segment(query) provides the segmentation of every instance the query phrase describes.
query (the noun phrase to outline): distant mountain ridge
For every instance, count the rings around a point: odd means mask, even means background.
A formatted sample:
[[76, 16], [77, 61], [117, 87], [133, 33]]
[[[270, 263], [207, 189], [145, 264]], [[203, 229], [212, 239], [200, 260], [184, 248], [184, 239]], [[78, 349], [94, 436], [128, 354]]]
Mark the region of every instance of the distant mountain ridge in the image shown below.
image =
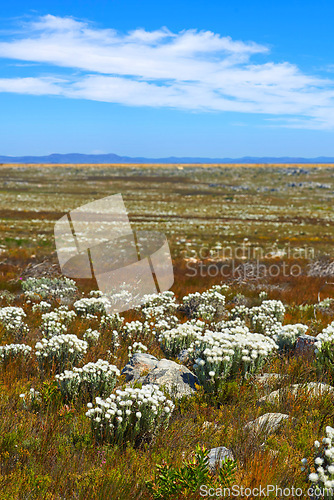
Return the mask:
[[161, 158], [154, 158], [134, 157], [120, 156], [116, 154], [90, 154], [70, 153], [68, 154], [52, 154], [45, 156], [23, 156], [19, 157], [5, 156], [0, 156], [0, 163], [9, 163], [32, 164], [38, 163], [61, 164], [101, 164], [134, 163], [153, 164], [157, 163], [166, 164], [191, 164], [198, 163], [215, 164], [219, 163], [240, 164], [256, 163], [269, 164], [281, 163], [285, 164], [292, 163], [308, 164], [319, 163], [334, 163], [334, 157], [318, 157], [314, 158], [292, 157], [258, 157], [226, 158], [173, 157]]

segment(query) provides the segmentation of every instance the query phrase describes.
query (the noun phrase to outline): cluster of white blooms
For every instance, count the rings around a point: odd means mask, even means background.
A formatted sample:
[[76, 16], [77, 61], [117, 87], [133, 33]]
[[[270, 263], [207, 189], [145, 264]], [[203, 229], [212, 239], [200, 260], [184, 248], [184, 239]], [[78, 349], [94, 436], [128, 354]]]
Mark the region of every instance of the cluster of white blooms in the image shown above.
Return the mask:
[[[6, 305], [13, 303], [13, 302], [15, 299], [15, 294], [12, 293], [7, 290], [3, 290], [1, 291], [0, 292], [0, 302], [3, 302], [3, 304], [8, 304]], [[0, 250], [1, 252], [1, 247]]]
[[316, 337], [315, 348], [315, 352], [318, 364], [324, 369], [328, 371], [333, 374], [334, 372], [334, 321], [329, 325]]
[[231, 310], [230, 315], [231, 320], [235, 320], [240, 319], [238, 320], [244, 321], [247, 317], [250, 309], [246, 306], [242, 304], [238, 305], [237, 305]]
[[44, 313], [49, 312], [52, 307], [53, 306], [49, 303], [45, 301], [42, 301], [38, 303], [33, 305], [32, 310], [33, 313], [38, 313], [36, 312]]
[[328, 325], [316, 338], [317, 339], [316, 344], [316, 348], [320, 351], [322, 347], [323, 344], [328, 343], [334, 343], [334, 321]]
[[81, 340], [75, 335], [65, 334], [55, 336], [48, 339], [44, 338], [39, 342], [37, 342], [35, 346], [36, 354], [39, 364], [40, 369], [44, 369], [48, 367], [52, 367], [54, 365], [57, 371], [61, 371], [68, 367], [71, 367], [81, 360], [88, 348], [88, 342]]
[[325, 298], [325, 299], [319, 302], [314, 306], [316, 309], [323, 310], [327, 310], [333, 306], [334, 300], [333, 298]]
[[[242, 306], [238, 308], [238, 312], [240, 312], [239, 317], [244, 318], [246, 317], [249, 321], [252, 329], [257, 332], [264, 333], [267, 328], [279, 322], [283, 321], [285, 314], [285, 307], [283, 303], [279, 300], [264, 300], [260, 306], [256, 306], [251, 308], [242, 307]], [[235, 310], [233, 316], [236, 317], [236, 312]]]
[[140, 342], [134, 342], [132, 346], [131, 344], [128, 348], [128, 354], [129, 360], [135, 352], [147, 352], [148, 349], [147, 346], [146, 346]]
[[259, 295], [259, 299], [262, 301], [266, 300], [268, 296], [268, 295], [267, 291], [264, 290], [260, 292]]
[[67, 306], [62, 306], [52, 312], [44, 313], [41, 318], [42, 322], [41, 327], [43, 332], [43, 336], [50, 337], [57, 335], [64, 334], [67, 330], [67, 325], [76, 317], [76, 313], [72, 310], [68, 310]]
[[158, 338], [160, 345], [162, 349], [166, 355], [174, 357], [178, 355], [183, 349], [187, 349], [195, 339], [202, 335], [205, 328], [205, 323], [199, 320], [191, 320], [179, 325], [171, 330], [166, 330], [161, 333]]
[[247, 328], [247, 326], [244, 320], [239, 317], [235, 317], [235, 319], [223, 320], [219, 322], [211, 324], [215, 331], [221, 331], [225, 329], [233, 328], [238, 327]]
[[113, 350], [117, 349], [120, 345], [119, 339], [121, 330], [124, 323], [124, 318], [117, 313], [112, 314], [107, 314], [102, 316], [100, 323], [100, 328], [107, 333], [110, 340], [111, 345], [111, 349]]
[[40, 278], [29, 278], [22, 283], [22, 287], [27, 298], [39, 301], [43, 299], [72, 299], [77, 292], [77, 287], [74, 281], [66, 277], [56, 278], [51, 278], [44, 277]]
[[91, 346], [97, 343], [99, 339], [100, 335], [100, 332], [96, 330], [92, 330], [91, 328], [88, 328], [85, 332], [83, 336], [83, 339], [88, 342], [89, 345]]
[[256, 306], [250, 309], [248, 315], [253, 329], [260, 332], [264, 332], [267, 328], [274, 324], [278, 322], [282, 322], [284, 318], [285, 314], [285, 307], [283, 303], [279, 300], [264, 300], [260, 306]]
[[178, 325], [180, 324], [180, 320], [174, 315], [170, 315], [172, 316], [166, 316], [163, 318], [157, 320], [154, 325], [152, 331], [152, 332], [157, 338], [163, 332], [167, 330], [170, 330], [174, 328]]
[[7, 307], [0, 308], [0, 324], [5, 328], [6, 332], [13, 335], [16, 340], [21, 340], [28, 332], [28, 326], [22, 321], [26, 316], [24, 310], [20, 307], [9, 306]]
[[189, 348], [189, 357], [195, 362], [193, 368], [203, 386], [210, 380], [218, 384], [222, 380], [233, 375], [240, 374], [244, 376], [255, 371], [260, 368], [267, 359], [268, 355], [277, 349], [277, 345], [272, 339], [261, 334], [253, 333], [249, 332], [248, 327], [236, 327], [220, 331], [222, 332], [205, 331], [203, 336], [194, 341]]
[[[315, 472], [310, 472], [310, 468], [308, 466], [307, 459], [302, 460], [303, 470], [307, 467], [309, 474], [308, 478], [314, 485], [315, 492], [326, 489], [334, 489], [334, 427], [326, 426], [326, 437], [322, 441], [322, 447], [319, 441], [315, 441], [314, 445], [317, 451], [314, 461]], [[332, 498], [332, 495], [329, 496], [325, 498]]]
[[225, 297], [222, 292], [226, 291], [226, 287], [217, 285], [206, 291], [201, 293], [197, 292], [189, 294], [183, 297], [183, 308], [188, 317], [197, 318], [201, 318], [209, 321], [213, 319], [217, 314], [221, 314], [223, 312], [225, 304]]
[[89, 292], [89, 296], [92, 297], [98, 298], [103, 296], [104, 295], [102, 291], [98, 290], [93, 290]]
[[28, 408], [41, 402], [42, 398], [40, 392], [32, 388], [28, 391], [30, 392], [20, 394], [20, 397], [22, 401], [25, 408]]
[[0, 360], [1, 362], [5, 362], [9, 360], [14, 359], [20, 356], [24, 357], [25, 358], [29, 357], [32, 350], [33, 349], [29, 346], [25, 344], [8, 344], [6, 345], [0, 346]]
[[116, 384], [117, 378], [120, 374], [120, 372], [117, 367], [108, 363], [107, 361], [99, 359], [96, 363], [91, 362], [85, 365], [81, 368], [74, 367], [72, 371], [66, 370], [55, 377], [64, 398], [72, 399], [77, 397], [81, 397], [87, 400], [92, 399], [96, 396], [105, 396], [111, 393]]
[[114, 313], [116, 314], [107, 314], [102, 316], [101, 318], [100, 325], [101, 329], [108, 330], [108, 331], [112, 330], [120, 331], [121, 328], [124, 322], [124, 318], [119, 315], [119, 313]]
[[97, 440], [101, 440], [123, 442], [129, 441], [134, 442], [139, 442], [142, 440], [149, 440], [153, 438], [159, 430], [167, 427], [169, 422], [170, 415], [174, 408], [173, 404], [159, 389], [158, 385], [146, 385], [141, 388], [135, 388], [127, 387], [123, 390], [116, 390], [116, 394], [111, 394], [105, 401], [98, 397], [95, 400], [97, 405], [94, 409], [92, 402], [87, 405], [89, 409], [85, 415], [91, 419], [92, 430]]
[[266, 327], [264, 334], [270, 336], [276, 342], [280, 349], [287, 347], [293, 347], [295, 344], [298, 337], [306, 333], [308, 326], [300, 323], [283, 325], [281, 322], [278, 322]]
[[176, 312], [178, 308], [175, 297], [174, 293], [170, 291], [166, 291], [158, 294], [145, 295], [143, 299], [144, 303], [141, 309], [143, 314], [144, 314], [145, 318], [149, 319], [153, 318], [157, 319], [163, 319], [166, 315], [170, 315]]
[[150, 331], [150, 325], [147, 321], [143, 322], [136, 320], [137, 321], [133, 321], [125, 323], [122, 328], [121, 332], [123, 339], [128, 339], [140, 337], [147, 335]]
[[110, 305], [109, 300], [104, 296], [100, 297], [83, 298], [76, 301], [73, 305], [77, 313], [83, 316], [93, 315], [100, 314], [106, 314], [106, 310]]

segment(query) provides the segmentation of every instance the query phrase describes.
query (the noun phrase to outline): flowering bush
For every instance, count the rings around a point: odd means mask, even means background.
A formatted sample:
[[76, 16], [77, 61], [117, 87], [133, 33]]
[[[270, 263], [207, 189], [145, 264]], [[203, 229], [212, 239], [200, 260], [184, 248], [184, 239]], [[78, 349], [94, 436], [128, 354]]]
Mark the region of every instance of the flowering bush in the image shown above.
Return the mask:
[[324, 299], [314, 306], [314, 308], [319, 310], [323, 312], [327, 312], [330, 308], [331, 309], [334, 303], [334, 299], [332, 298], [326, 298]]
[[223, 313], [225, 303], [225, 297], [222, 292], [226, 291], [226, 287], [217, 285], [202, 293], [197, 292], [189, 294], [183, 297], [183, 309], [187, 316], [191, 318], [200, 318], [211, 321], [216, 315]]
[[110, 304], [108, 300], [105, 296], [100, 297], [83, 298], [74, 302], [73, 306], [78, 314], [83, 316], [101, 314], [106, 314], [106, 309]]
[[249, 313], [250, 309], [246, 306], [242, 304], [238, 305], [237, 305], [231, 310], [230, 315], [230, 320], [239, 320], [244, 322], [246, 319]]
[[64, 398], [69, 399], [73, 399], [80, 396], [84, 398], [92, 399], [96, 396], [104, 396], [111, 393], [116, 384], [117, 377], [120, 373], [116, 366], [110, 364], [106, 361], [100, 359], [95, 363], [89, 363], [80, 368], [75, 368], [71, 371], [67, 371], [55, 376]]
[[145, 318], [150, 319], [154, 318], [157, 319], [163, 319], [166, 315], [170, 315], [175, 313], [178, 309], [178, 305], [176, 301], [174, 293], [170, 291], [166, 291], [158, 294], [146, 295], [143, 299], [145, 302], [141, 309], [143, 314]]
[[[334, 448], [333, 444], [334, 436], [334, 428], [327, 426], [326, 429], [326, 436], [320, 445], [319, 441], [315, 441], [314, 445], [317, 450], [314, 459], [314, 466], [315, 472], [311, 472], [311, 468], [307, 463], [307, 459], [302, 459], [303, 469], [307, 468], [309, 474], [308, 478], [313, 484], [313, 488], [316, 494], [324, 489], [334, 489]], [[328, 498], [332, 498], [332, 495], [325, 497]], [[323, 498], [320, 495], [319, 498]]]
[[36, 313], [41, 312], [39, 313], [44, 313], [48, 312], [52, 308], [51, 304], [45, 301], [42, 301], [38, 303], [33, 305], [32, 310], [33, 313]]
[[28, 332], [28, 326], [22, 321], [26, 316], [24, 310], [20, 307], [9, 306], [7, 307], [0, 308], [0, 324], [2, 324], [6, 332], [14, 336], [15, 340], [21, 340]]
[[116, 394], [111, 394], [105, 401], [98, 397], [95, 399], [96, 403], [96, 407], [94, 409], [92, 402], [87, 405], [89, 409], [85, 415], [91, 419], [92, 431], [96, 439], [100, 441], [119, 442], [131, 441], [138, 445], [142, 440], [152, 440], [159, 430], [167, 428], [169, 421], [170, 415], [174, 408], [173, 404], [159, 389], [157, 385], [145, 385], [141, 389], [128, 387], [123, 390], [116, 390]]
[[102, 316], [101, 318], [100, 325], [101, 329], [106, 330], [113, 330], [120, 331], [122, 326], [124, 322], [124, 318], [122, 317], [117, 313], [113, 314], [107, 314]]
[[283, 321], [285, 314], [285, 307], [283, 303], [279, 300], [264, 300], [261, 305], [249, 309], [247, 315], [250, 321], [252, 329], [263, 334], [267, 328], [277, 323]]
[[193, 368], [201, 383], [208, 388], [214, 384], [217, 388], [221, 381], [237, 374], [241, 374], [245, 376], [258, 370], [264, 363], [270, 353], [274, 351], [277, 347], [276, 343], [271, 339], [261, 334], [251, 333], [247, 328], [235, 327], [236, 328], [227, 329], [220, 332], [215, 332], [207, 330], [203, 335], [193, 342], [189, 348], [189, 356], [194, 362]]
[[138, 321], [132, 321], [124, 324], [121, 331], [122, 337], [124, 340], [128, 339], [132, 339], [145, 336], [150, 332], [150, 325], [147, 321], [143, 322], [136, 320]]
[[267, 299], [268, 295], [267, 291], [266, 290], [262, 290], [259, 294], [259, 298], [261, 301], [261, 302]]
[[89, 296], [92, 297], [98, 298], [103, 296], [104, 295], [102, 291], [98, 290], [92, 290], [89, 292]]
[[195, 339], [199, 337], [202, 334], [205, 327], [205, 323], [199, 320], [196, 321], [192, 320], [179, 325], [175, 328], [168, 330], [166, 330], [160, 334], [158, 338], [160, 345], [162, 349], [166, 355], [174, 357], [178, 355], [183, 349], [187, 349]]
[[54, 311], [42, 314], [42, 324], [41, 326], [44, 336], [49, 337], [62, 334], [67, 331], [67, 326], [76, 316], [76, 312], [68, 310], [67, 306], [62, 306]]
[[122, 326], [124, 322], [124, 318], [117, 313], [113, 314], [103, 315], [100, 322], [100, 328], [109, 334], [111, 345], [112, 352], [120, 346], [119, 338], [120, 340], [120, 333], [122, 329]]
[[322, 343], [327, 342], [332, 342], [334, 339], [334, 321], [331, 323], [325, 328], [323, 330], [317, 337], [317, 346], [318, 350], [320, 348]]
[[54, 366], [58, 372], [74, 365], [80, 361], [88, 349], [88, 342], [81, 340], [75, 335], [65, 334], [51, 337], [50, 339], [43, 338], [41, 342], [37, 342], [35, 346], [36, 354], [38, 360], [39, 366], [41, 370]]
[[87, 329], [83, 336], [83, 339], [91, 346], [97, 343], [99, 339], [100, 335], [100, 332], [96, 330], [92, 330], [90, 327], [89, 329]]
[[154, 325], [153, 326], [152, 332], [157, 338], [163, 332], [167, 330], [170, 330], [176, 327], [180, 324], [180, 320], [174, 315], [170, 315], [172, 316], [167, 316], [161, 319], [158, 319]]
[[295, 324], [282, 325], [282, 323], [274, 323], [273, 325], [266, 327], [265, 331], [265, 335], [270, 336], [278, 345], [280, 349], [287, 347], [291, 348], [295, 345], [297, 338], [301, 335], [305, 334], [308, 329], [308, 326], [299, 323]]
[[329, 325], [316, 337], [315, 348], [315, 352], [318, 365], [321, 371], [327, 370], [332, 377], [334, 376], [334, 321]]
[[77, 292], [77, 287], [74, 281], [66, 277], [56, 278], [51, 278], [44, 277], [40, 278], [29, 278], [22, 282], [22, 287], [27, 298], [39, 301], [43, 299], [66, 299], [68, 300], [73, 299]]
[[148, 349], [147, 346], [146, 346], [140, 342], [134, 342], [134, 343], [131, 347], [131, 344], [128, 348], [128, 358], [130, 359], [133, 355], [134, 354], [138, 352], [147, 352]]
[[221, 321], [216, 323], [212, 323], [211, 327], [216, 331], [221, 331], [225, 329], [240, 327], [244, 329], [245, 327], [248, 330], [247, 326], [244, 320], [239, 317], [235, 317], [235, 319], [230, 319]]
[[30, 356], [32, 349], [31, 347], [25, 344], [7, 344], [9, 345], [0, 346], [0, 361], [2, 362], [6, 362], [10, 360], [18, 358], [18, 357], [27, 358]]

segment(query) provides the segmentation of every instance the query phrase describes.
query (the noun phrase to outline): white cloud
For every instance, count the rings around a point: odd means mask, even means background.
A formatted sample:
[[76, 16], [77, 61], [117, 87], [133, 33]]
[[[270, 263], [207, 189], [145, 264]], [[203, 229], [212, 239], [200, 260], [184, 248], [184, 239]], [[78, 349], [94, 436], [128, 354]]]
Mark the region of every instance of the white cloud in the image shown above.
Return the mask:
[[7, 92], [24, 94], [39, 95], [60, 95], [62, 91], [61, 87], [57, 86], [57, 82], [61, 82], [62, 81], [57, 79], [43, 78], [39, 78], [28, 77], [24, 78], [11, 78], [13, 79], [0, 78], [0, 92]]
[[206, 31], [186, 30], [179, 33], [171, 33], [166, 27], [150, 32], [141, 28], [123, 35], [111, 29], [98, 29], [86, 23], [70, 18], [63, 18], [47, 15], [24, 26], [19, 34], [0, 42], [0, 57], [23, 62], [46, 64], [45, 71], [50, 75], [50, 66], [67, 69], [70, 76], [49, 78], [42, 74], [38, 77], [0, 79], [0, 91], [53, 95], [110, 102], [133, 106], [151, 106], [206, 111], [228, 111], [265, 114], [283, 118], [287, 126], [296, 126], [312, 128], [328, 128], [334, 126], [334, 80], [303, 74], [296, 65], [288, 63], [253, 62], [252, 57], [259, 56], [268, 58], [269, 48], [254, 42], [235, 41], [228, 37]]

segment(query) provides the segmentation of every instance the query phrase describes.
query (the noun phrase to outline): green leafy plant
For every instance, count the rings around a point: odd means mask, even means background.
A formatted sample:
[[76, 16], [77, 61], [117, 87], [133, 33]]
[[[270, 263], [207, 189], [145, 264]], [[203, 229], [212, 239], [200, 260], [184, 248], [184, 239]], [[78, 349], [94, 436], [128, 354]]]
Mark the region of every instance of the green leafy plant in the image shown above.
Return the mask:
[[210, 470], [208, 457], [206, 448], [197, 445], [194, 458], [187, 462], [181, 467], [175, 467], [165, 463], [161, 465], [157, 465], [154, 479], [146, 483], [148, 489], [153, 496], [155, 500], [160, 500], [182, 498], [188, 498], [188, 494], [197, 493], [202, 484], [211, 488], [228, 487], [233, 483], [235, 476], [237, 466], [235, 460], [226, 459], [219, 470], [218, 474]]

